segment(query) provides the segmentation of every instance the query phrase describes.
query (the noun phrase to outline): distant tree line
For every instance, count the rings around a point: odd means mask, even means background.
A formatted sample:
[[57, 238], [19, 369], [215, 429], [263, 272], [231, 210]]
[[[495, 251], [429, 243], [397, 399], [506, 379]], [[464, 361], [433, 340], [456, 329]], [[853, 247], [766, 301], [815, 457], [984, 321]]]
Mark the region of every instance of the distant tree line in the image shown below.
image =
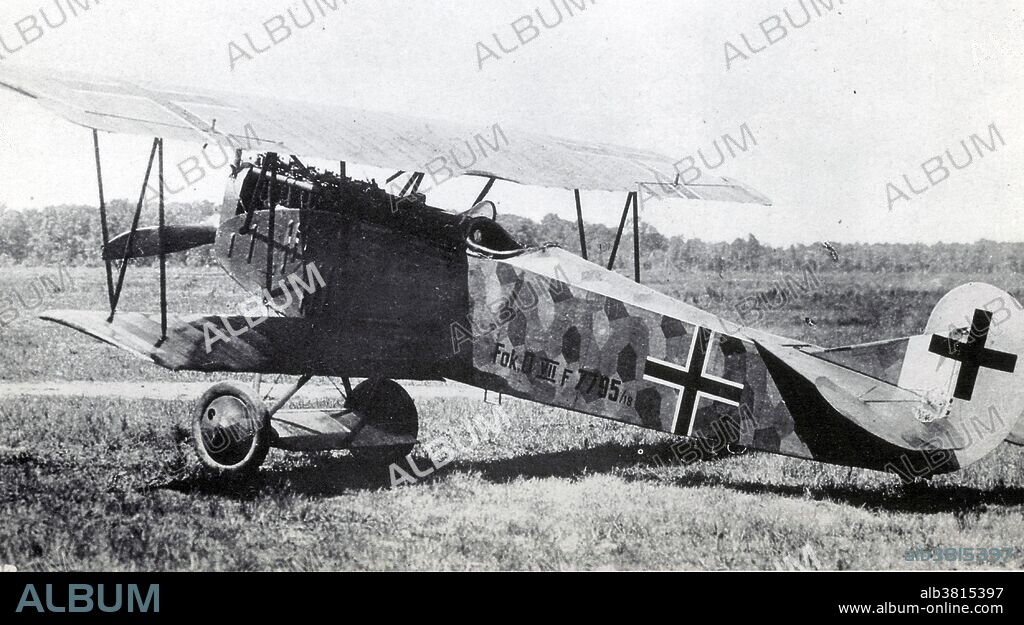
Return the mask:
[[[894, 273], [930, 271], [983, 273], [987, 274], [1024, 271], [1024, 242], [1003, 243], [985, 240], [968, 244], [961, 243], [915, 244], [883, 243], [831, 244], [839, 255], [838, 261], [833, 261], [831, 253], [821, 242], [775, 247], [763, 244], [753, 235], [730, 242], [710, 242], [683, 236], [665, 237], [650, 225], [640, 223], [641, 266], [646, 275], [670, 275], [675, 272], [696, 270], [720, 272], [798, 272], [809, 265], [823, 271], [860, 271]], [[499, 219], [515, 238], [529, 245], [554, 242], [571, 251], [579, 252], [580, 244], [576, 224], [549, 214], [539, 223], [508, 214]], [[614, 244], [615, 228], [587, 223], [585, 230], [590, 259], [606, 264]], [[630, 220], [620, 242], [616, 258], [616, 269], [631, 275], [633, 263], [633, 238]]]
[[[797, 272], [810, 265], [821, 271], [839, 270], [895, 273], [923, 271], [993, 273], [1024, 271], [1024, 243], [1001, 243], [983, 240], [975, 243], [905, 244], [835, 244], [840, 260], [834, 263], [828, 250], [819, 243], [774, 247], [763, 244], [753, 235], [727, 243], [680, 236], [666, 237], [648, 224], [641, 224], [641, 266], [646, 276], [669, 277], [681, 271], [748, 272]], [[0, 205], [0, 265], [100, 265], [100, 224], [96, 206], [66, 205], [38, 209], [12, 210]], [[553, 241], [569, 251], [580, 252], [576, 223], [549, 214], [540, 223], [512, 215], [502, 215], [499, 219], [514, 238], [530, 246]], [[167, 204], [168, 224], [197, 224], [216, 214], [220, 208], [211, 202]], [[605, 264], [613, 247], [615, 229], [601, 225], [587, 224], [586, 235], [591, 259]], [[129, 229], [135, 206], [123, 200], [109, 201], [108, 214], [111, 237]], [[213, 265], [212, 247], [208, 246], [169, 256], [170, 263], [191, 266]], [[631, 275], [633, 259], [632, 229], [628, 226], [618, 247], [616, 269]], [[146, 206], [140, 222], [142, 226], [156, 225], [156, 209]], [[141, 264], [153, 263], [155, 259], [140, 259]]]
[[[101, 265], [101, 227], [97, 206], [65, 205], [36, 209], [13, 210], [0, 204], [0, 265]], [[166, 223], [178, 225], [197, 224], [207, 219], [219, 209], [209, 202], [194, 203], [171, 203], [166, 206]], [[135, 207], [124, 200], [113, 200], [107, 206], [109, 233], [111, 238], [130, 229]], [[212, 247], [207, 246], [168, 256], [169, 262], [182, 265], [201, 266], [213, 263]], [[143, 209], [140, 227], [157, 225], [156, 207], [149, 206]], [[135, 260], [140, 264], [152, 264], [156, 259]]]

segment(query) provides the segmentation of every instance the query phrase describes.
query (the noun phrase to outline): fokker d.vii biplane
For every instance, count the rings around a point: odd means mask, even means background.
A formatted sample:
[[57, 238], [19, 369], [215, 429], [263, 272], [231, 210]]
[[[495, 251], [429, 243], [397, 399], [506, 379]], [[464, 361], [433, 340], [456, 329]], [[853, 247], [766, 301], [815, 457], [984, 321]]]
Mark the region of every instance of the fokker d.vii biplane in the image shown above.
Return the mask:
[[[606, 267], [588, 261], [579, 190], [622, 191], [627, 198], [617, 234], [621, 237], [631, 211], [635, 257], [639, 255], [638, 198], [650, 186], [683, 199], [768, 204], [764, 196], [733, 180], [704, 177], [694, 184], [681, 183], [669, 158], [651, 152], [510, 132], [509, 145], [468, 167], [448, 161], [454, 175], [477, 176], [486, 184], [476, 202], [454, 211], [434, 208], [419, 191], [426, 165], [475, 133], [470, 127], [350, 109], [130, 83], [119, 79], [0, 69], [0, 86], [94, 132], [110, 311], [54, 310], [41, 315], [173, 370], [293, 374], [299, 380], [271, 407], [250, 387], [232, 382], [217, 383], [197, 402], [192, 434], [202, 463], [223, 475], [249, 472], [260, 466], [270, 446], [291, 450], [347, 449], [372, 463], [407, 454], [416, 442], [419, 418], [411, 397], [393, 380], [455, 380], [489, 391], [665, 432], [801, 458], [898, 473], [904, 480], [951, 472], [985, 457], [1004, 440], [1024, 445], [1024, 387], [1018, 355], [1024, 352], [1021, 305], [1004, 291], [977, 282], [956, 288], [938, 303], [921, 335], [861, 345], [827, 349], [732, 323], [641, 285], [638, 260], [633, 281], [611, 270], [619, 240]], [[155, 136], [147, 177], [163, 178], [163, 139], [220, 145], [238, 151], [217, 225], [173, 226], [164, 224], [162, 184], [158, 225], [141, 228], [142, 197], [129, 232], [108, 238], [98, 139], [102, 132]], [[487, 195], [496, 180], [575, 191], [582, 256], [551, 246], [524, 248], [499, 225]], [[264, 313], [178, 317], [167, 313], [164, 256], [199, 245], [213, 245], [224, 271], [261, 298]], [[116, 309], [130, 258], [161, 256], [161, 311], [151, 315]], [[286, 410], [290, 398], [313, 376], [341, 376], [346, 388], [344, 405], [334, 410]], [[400, 193], [346, 175], [346, 162], [398, 171], [408, 179]], [[337, 172], [312, 169], [301, 162], [315, 157], [339, 163]], [[349, 378], [366, 379], [352, 389]]]

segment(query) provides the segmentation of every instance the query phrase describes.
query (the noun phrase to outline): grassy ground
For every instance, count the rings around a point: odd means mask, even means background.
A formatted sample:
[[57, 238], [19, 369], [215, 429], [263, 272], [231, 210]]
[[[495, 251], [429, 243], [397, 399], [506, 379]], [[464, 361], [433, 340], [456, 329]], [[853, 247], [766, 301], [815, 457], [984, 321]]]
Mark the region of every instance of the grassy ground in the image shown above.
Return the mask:
[[[440, 465], [441, 448], [455, 459], [410, 486], [391, 488], [387, 472], [366, 472], [343, 452], [310, 456], [273, 451], [259, 480], [243, 489], [230, 489], [202, 478], [185, 433], [190, 404], [126, 399], [27, 399], [0, 405], [0, 562], [23, 570], [108, 569], [309, 569], [822, 568], [982, 568], [979, 564], [905, 562], [902, 554], [915, 547], [1024, 547], [1024, 452], [1008, 445], [962, 472], [937, 478], [928, 489], [905, 489], [893, 476], [754, 453], [717, 458], [685, 466], [655, 466], [649, 459], [666, 453], [669, 437], [526, 403], [508, 401], [501, 407], [460, 399], [420, 401], [421, 438]], [[822, 277], [823, 284], [767, 315], [759, 326], [819, 344], [843, 344], [917, 332], [942, 293], [967, 279], [962, 276], [902, 275], [866, 288], [868, 276]], [[33, 312], [22, 308], [19, 318], [0, 329], [0, 380], [198, 380], [205, 376], [169, 373], [61, 328], [36, 321]], [[716, 312], [735, 311], [735, 303], [780, 277], [697, 275], [660, 289]], [[224, 311], [239, 293], [220, 272], [174, 271], [171, 302], [178, 312]], [[102, 273], [73, 271], [74, 284], [44, 297], [41, 308], [101, 308], [103, 301]], [[34, 305], [27, 284], [58, 269], [4, 269], [0, 278], [0, 298], [19, 292]], [[154, 272], [135, 273], [123, 302], [130, 309], [152, 310], [153, 299], [142, 287], [157, 283]], [[1020, 279], [1007, 275], [988, 280], [1020, 294]], [[414, 458], [421, 473], [433, 469], [426, 449], [418, 449]], [[1019, 550], [998, 568], [1023, 568], [1024, 556]]]

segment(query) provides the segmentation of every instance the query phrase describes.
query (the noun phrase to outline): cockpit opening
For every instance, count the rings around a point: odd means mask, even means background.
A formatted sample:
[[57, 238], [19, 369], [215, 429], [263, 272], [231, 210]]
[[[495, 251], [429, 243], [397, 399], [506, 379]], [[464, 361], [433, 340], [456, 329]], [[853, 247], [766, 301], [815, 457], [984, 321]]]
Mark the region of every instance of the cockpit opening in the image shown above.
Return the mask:
[[493, 219], [486, 217], [474, 217], [469, 220], [466, 229], [466, 243], [470, 250], [486, 256], [501, 257], [513, 256], [523, 252], [525, 248], [511, 237], [509, 233]]

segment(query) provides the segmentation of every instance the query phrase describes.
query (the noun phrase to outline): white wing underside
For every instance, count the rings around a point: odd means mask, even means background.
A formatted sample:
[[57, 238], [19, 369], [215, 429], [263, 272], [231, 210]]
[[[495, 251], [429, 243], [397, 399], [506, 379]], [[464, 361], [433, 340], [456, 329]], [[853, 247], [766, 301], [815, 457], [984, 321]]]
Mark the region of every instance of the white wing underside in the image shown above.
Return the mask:
[[[704, 175], [694, 184], [676, 184], [675, 159], [649, 151], [575, 141], [514, 130], [501, 125], [485, 128], [387, 113], [254, 96], [166, 86], [44, 69], [29, 70], [5, 65], [0, 68], [0, 86], [31, 100], [74, 124], [106, 132], [138, 135], [205, 144], [219, 144], [230, 148], [334, 160], [411, 172], [438, 172], [442, 161], [454, 174], [489, 177], [532, 186], [583, 190], [636, 191], [639, 184], [655, 184], [654, 193], [663, 196], [668, 192], [680, 198], [770, 205], [770, 200], [738, 181]], [[469, 149], [487, 156], [473, 159]], [[453, 150], [465, 167], [451, 155]]]

